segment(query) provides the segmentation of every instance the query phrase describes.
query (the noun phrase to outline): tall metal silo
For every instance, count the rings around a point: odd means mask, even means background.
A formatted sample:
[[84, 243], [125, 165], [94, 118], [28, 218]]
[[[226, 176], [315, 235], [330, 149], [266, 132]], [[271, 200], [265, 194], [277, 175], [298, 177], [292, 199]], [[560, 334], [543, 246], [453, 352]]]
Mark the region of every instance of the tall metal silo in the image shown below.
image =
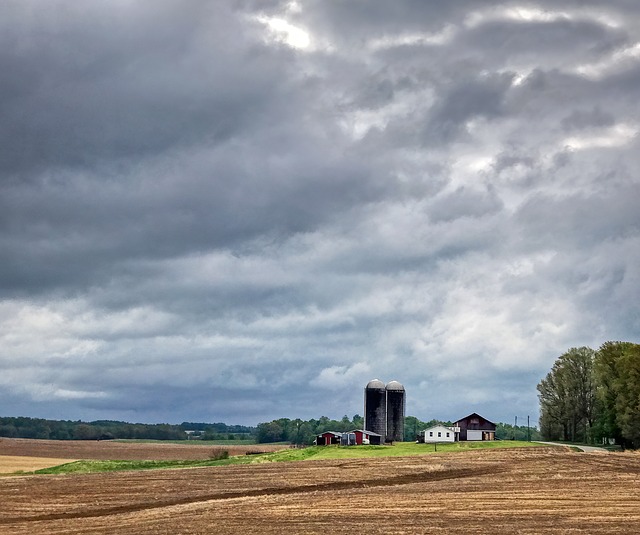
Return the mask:
[[387, 414], [386, 433], [386, 438], [387, 442], [396, 442], [404, 440], [405, 397], [405, 389], [403, 385], [396, 381], [390, 381], [386, 386], [386, 410]]
[[384, 383], [377, 379], [369, 381], [365, 388], [365, 404], [364, 409], [365, 419], [364, 426], [365, 430], [381, 435], [384, 439], [386, 435], [387, 415], [386, 404], [386, 391]]

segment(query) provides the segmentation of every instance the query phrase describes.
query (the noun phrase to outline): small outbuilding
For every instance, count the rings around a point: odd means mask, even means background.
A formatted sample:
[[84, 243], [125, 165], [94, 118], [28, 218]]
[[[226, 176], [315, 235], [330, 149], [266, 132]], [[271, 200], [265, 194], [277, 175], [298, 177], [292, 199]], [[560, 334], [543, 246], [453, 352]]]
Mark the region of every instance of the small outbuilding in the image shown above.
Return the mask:
[[315, 444], [319, 446], [332, 445], [340, 445], [341, 443], [342, 433], [328, 431], [318, 434], [315, 440]]
[[350, 433], [355, 434], [356, 444], [359, 445], [382, 445], [382, 435], [375, 433], [371, 431], [363, 430], [355, 430]]
[[441, 425], [437, 425], [424, 430], [424, 442], [427, 443], [453, 442], [457, 441], [457, 435], [456, 428], [448, 427]]
[[357, 445], [356, 438], [356, 436], [354, 432], [344, 432], [346, 433], [342, 433], [342, 435], [340, 445], [343, 446], [350, 446]]
[[460, 427], [459, 440], [462, 441], [480, 441], [495, 440], [496, 424], [490, 421], [476, 413], [473, 413], [453, 423], [453, 427]]

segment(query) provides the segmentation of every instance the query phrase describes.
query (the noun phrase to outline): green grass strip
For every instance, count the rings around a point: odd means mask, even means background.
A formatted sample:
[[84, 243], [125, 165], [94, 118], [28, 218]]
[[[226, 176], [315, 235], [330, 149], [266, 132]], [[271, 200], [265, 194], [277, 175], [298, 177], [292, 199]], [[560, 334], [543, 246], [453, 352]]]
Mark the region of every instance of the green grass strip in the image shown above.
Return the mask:
[[218, 466], [228, 464], [235, 464], [232, 459], [225, 459], [221, 460], [175, 460], [171, 461], [149, 460], [140, 461], [130, 460], [110, 460], [106, 461], [92, 460], [82, 460], [42, 469], [29, 473], [40, 474], [78, 474], [119, 471], [136, 470], [166, 469], [173, 468], [190, 468], [214, 466]]
[[241, 464], [249, 464], [273, 462], [288, 462], [310, 460], [320, 460], [411, 456], [437, 453], [456, 452], [484, 449], [530, 447], [543, 446], [532, 442], [509, 441], [461, 442], [446, 444], [418, 444], [411, 442], [397, 443], [392, 446], [352, 446], [348, 447], [332, 446], [316, 446], [299, 449], [285, 449], [277, 452], [253, 455], [236, 456], [218, 460], [179, 460], [169, 461], [149, 460], [145, 461], [117, 460], [104, 461], [90, 460], [83, 460], [29, 472], [35, 474], [80, 474], [117, 471], [208, 467]]
[[482, 449], [537, 447], [542, 445], [524, 441], [485, 441], [483, 442], [460, 442], [443, 444], [419, 444], [411, 442], [396, 443], [392, 446], [352, 446], [348, 447], [332, 446], [318, 446], [297, 450], [286, 450], [263, 456], [256, 461], [265, 462], [295, 461], [312, 459], [316, 460], [329, 459], [368, 458], [410, 456], [451, 452], [459, 452]]
[[255, 439], [251, 438], [250, 439], [220, 440], [165, 440], [143, 439], [113, 439], [112, 442], [123, 443], [155, 444], [172, 444], [194, 446], [223, 445], [230, 446], [236, 445], [240, 446], [255, 445]]

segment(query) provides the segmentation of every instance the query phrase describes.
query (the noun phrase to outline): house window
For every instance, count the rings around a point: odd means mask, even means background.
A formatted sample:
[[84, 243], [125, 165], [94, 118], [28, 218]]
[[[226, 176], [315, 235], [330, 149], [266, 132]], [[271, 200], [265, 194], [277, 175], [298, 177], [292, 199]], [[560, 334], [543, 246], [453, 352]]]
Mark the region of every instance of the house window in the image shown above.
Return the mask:
[[433, 432], [429, 432], [429, 436], [432, 437], [433, 437]]
[[450, 433], [448, 431], [446, 434], [446, 437], [450, 437]]
[[438, 432], [438, 437], [441, 437], [442, 435], [442, 433], [440, 432]]

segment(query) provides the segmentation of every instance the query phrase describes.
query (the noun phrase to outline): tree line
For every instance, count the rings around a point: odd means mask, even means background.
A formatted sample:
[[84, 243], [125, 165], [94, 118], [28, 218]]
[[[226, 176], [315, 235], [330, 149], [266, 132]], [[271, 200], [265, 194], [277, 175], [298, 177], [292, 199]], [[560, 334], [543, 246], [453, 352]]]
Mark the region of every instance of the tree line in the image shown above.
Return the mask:
[[[231, 425], [222, 423], [186, 422], [177, 425], [171, 424], [146, 424], [107, 420], [90, 421], [51, 420], [25, 417], [0, 417], [0, 437], [64, 440], [97, 440], [120, 439], [155, 440], [186, 440], [194, 435], [201, 440], [246, 440], [260, 443], [281, 442], [303, 445], [312, 444], [316, 436], [326, 431], [344, 432], [364, 428], [364, 418], [356, 413], [351, 419], [346, 415], [340, 420], [331, 419], [325, 416], [308, 420], [282, 418], [254, 426]], [[539, 438], [537, 429], [531, 428], [528, 432], [526, 427], [497, 423], [496, 437], [501, 439], [532, 440]], [[444, 422], [437, 420], [422, 421], [414, 416], [406, 416], [404, 441], [416, 440], [417, 434], [427, 428], [437, 424], [451, 425], [451, 422]]]
[[184, 422], [180, 424], [148, 424], [103, 420], [89, 422], [62, 420], [52, 420], [22, 417], [0, 417], [0, 437], [66, 440], [144, 439], [159, 440], [187, 440], [189, 436], [186, 431], [196, 431], [199, 438], [207, 440], [234, 439], [240, 439], [244, 438], [252, 440], [256, 430], [255, 427], [234, 425], [229, 425], [222, 423], [204, 423]]
[[640, 448], [640, 345], [629, 342], [612, 341], [604, 343], [597, 351], [587, 347], [571, 348], [556, 360], [551, 370], [537, 386], [540, 408], [540, 429], [544, 439], [596, 443], [616, 443], [623, 447]]

